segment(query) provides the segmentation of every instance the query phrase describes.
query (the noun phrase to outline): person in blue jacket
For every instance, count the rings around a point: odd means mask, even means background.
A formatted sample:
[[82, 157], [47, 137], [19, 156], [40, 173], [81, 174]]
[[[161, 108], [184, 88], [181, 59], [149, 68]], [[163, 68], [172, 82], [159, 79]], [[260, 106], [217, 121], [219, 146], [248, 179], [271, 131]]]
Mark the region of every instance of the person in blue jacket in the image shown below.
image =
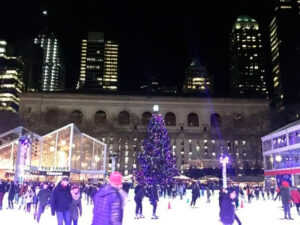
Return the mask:
[[124, 207], [126, 200], [126, 192], [122, 190], [122, 176], [120, 172], [115, 172], [110, 175], [109, 184], [98, 190], [93, 199], [94, 203], [93, 216], [92, 225], [122, 225], [123, 219], [123, 213]]

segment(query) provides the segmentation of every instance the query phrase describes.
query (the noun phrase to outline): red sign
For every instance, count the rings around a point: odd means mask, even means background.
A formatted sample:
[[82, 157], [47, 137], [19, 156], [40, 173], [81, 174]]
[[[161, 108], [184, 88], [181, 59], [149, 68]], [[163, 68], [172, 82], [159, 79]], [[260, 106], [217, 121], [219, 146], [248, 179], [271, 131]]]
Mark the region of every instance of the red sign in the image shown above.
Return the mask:
[[300, 174], [300, 168], [294, 168], [296, 169], [291, 169], [279, 170], [265, 171], [264, 174], [266, 176], [273, 176], [277, 175], [290, 174]]

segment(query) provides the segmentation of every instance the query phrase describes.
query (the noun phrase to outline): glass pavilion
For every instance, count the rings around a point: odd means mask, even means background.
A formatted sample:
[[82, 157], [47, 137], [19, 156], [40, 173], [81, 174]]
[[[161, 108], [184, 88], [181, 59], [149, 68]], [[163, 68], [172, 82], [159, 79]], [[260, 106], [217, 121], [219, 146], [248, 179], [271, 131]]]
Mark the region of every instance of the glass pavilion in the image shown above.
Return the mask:
[[14, 176], [14, 174], [17, 169], [17, 159], [20, 147], [19, 141], [21, 137], [27, 136], [31, 142], [31, 146], [26, 153], [25, 160], [25, 175], [24, 179], [33, 179], [37, 176], [51, 176], [55, 177], [57, 176], [68, 175], [74, 180], [100, 179], [105, 177], [106, 171], [107, 158], [106, 149], [106, 145], [98, 140], [86, 134], [80, 132], [80, 131], [74, 124], [70, 124], [43, 136], [34, 133], [22, 127], [18, 127], [12, 130], [0, 135], [0, 177], [7, 177]]

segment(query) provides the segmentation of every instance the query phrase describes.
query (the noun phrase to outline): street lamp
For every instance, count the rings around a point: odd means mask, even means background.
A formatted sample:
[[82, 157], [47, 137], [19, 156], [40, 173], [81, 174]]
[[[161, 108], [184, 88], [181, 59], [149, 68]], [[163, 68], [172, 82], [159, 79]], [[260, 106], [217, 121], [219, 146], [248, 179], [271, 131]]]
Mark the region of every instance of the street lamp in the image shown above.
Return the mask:
[[226, 167], [227, 163], [229, 163], [229, 157], [227, 156], [221, 156], [220, 158], [220, 162], [222, 165], [222, 174], [223, 184], [223, 188], [225, 188], [226, 190], [227, 186], [227, 182]]
[[116, 163], [117, 153], [116, 152], [112, 152], [111, 154], [112, 160], [112, 173], [116, 171]]

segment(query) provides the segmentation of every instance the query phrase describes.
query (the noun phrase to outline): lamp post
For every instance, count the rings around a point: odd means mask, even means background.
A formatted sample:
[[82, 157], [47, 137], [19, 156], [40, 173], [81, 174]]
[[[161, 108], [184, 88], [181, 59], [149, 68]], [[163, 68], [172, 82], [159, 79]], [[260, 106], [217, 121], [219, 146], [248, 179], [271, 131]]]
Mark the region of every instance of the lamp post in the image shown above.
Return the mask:
[[112, 172], [113, 174], [116, 170], [116, 163], [117, 153], [116, 152], [112, 152], [111, 154], [112, 160]]
[[226, 190], [227, 186], [227, 182], [226, 167], [227, 163], [229, 163], [229, 157], [227, 156], [224, 156], [220, 157], [220, 162], [222, 165], [222, 174], [223, 184], [223, 188], [225, 188]]

